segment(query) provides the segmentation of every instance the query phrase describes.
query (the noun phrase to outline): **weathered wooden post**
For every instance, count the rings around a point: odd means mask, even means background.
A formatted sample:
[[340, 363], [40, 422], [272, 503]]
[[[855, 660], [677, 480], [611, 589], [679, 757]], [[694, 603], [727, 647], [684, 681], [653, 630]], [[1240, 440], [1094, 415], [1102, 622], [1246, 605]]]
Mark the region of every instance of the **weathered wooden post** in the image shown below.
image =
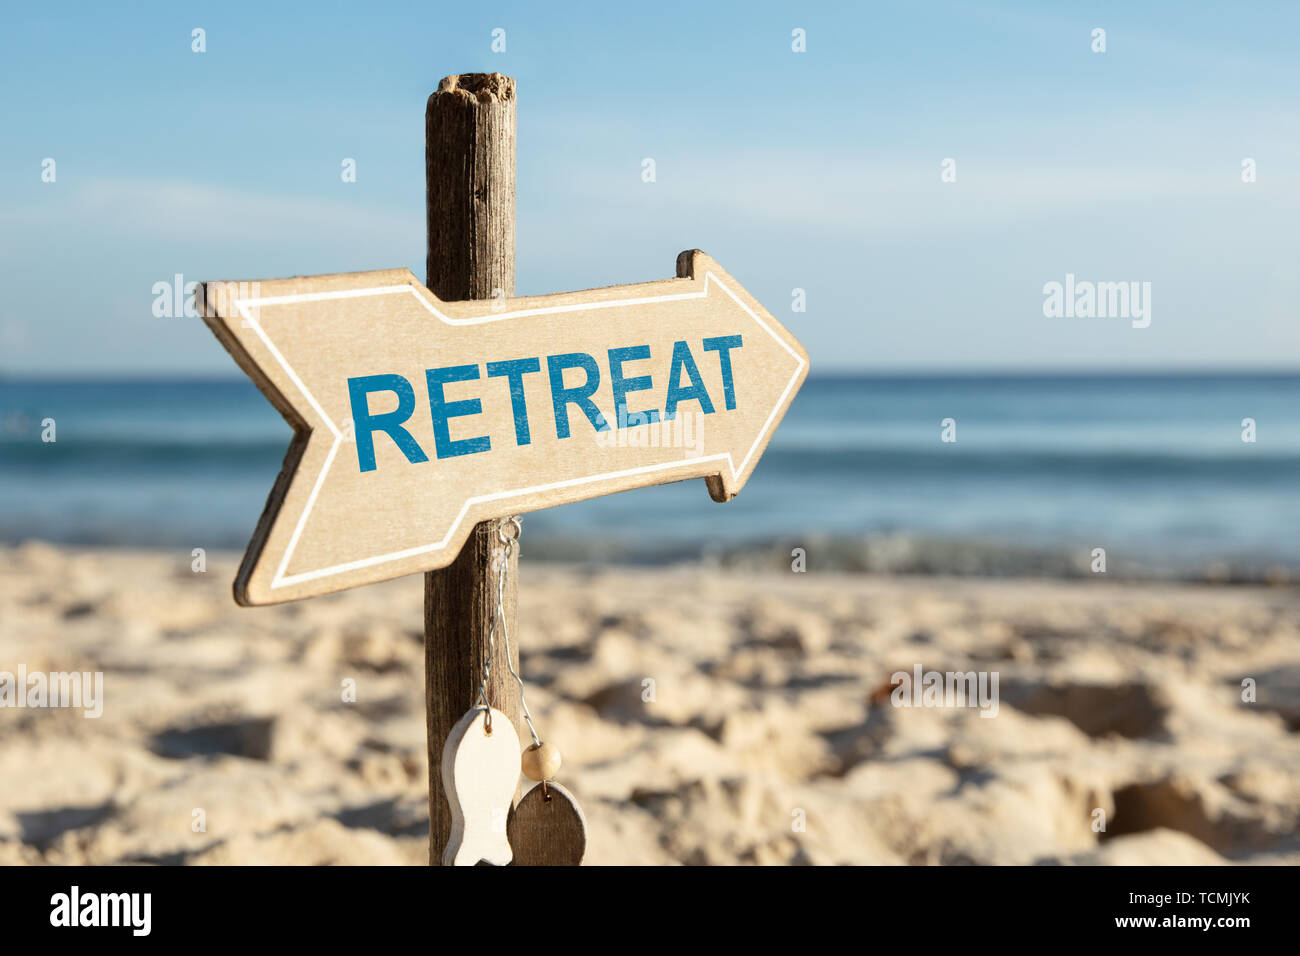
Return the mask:
[[[427, 101], [426, 122], [427, 287], [444, 301], [511, 297], [514, 291], [516, 130], [515, 81], [494, 73], [447, 76]], [[438, 865], [449, 836], [452, 818], [442, 782], [441, 761], [443, 744], [456, 721], [474, 705], [488, 645], [501, 568], [494, 566], [494, 554], [502, 553], [494, 521], [476, 524], [459, 556], [449, 566], [425, 574], [426, 715], [429, 770], [430, 865]], [[498, 649], [488, 687], [488, 699], [522, 729], [519, 691]], [[516, 633], [516, 567], [510, 567], [504, 595], [504, 609], [510, 634]]]
[[[499, 535], [512, 515], [666, 482], [705, 477], [712, 498], [727, 502], [743, 488], [808, 371], [808, 356], [796, 339], [718, 263], [697, 249], [677, 256], [676, 278], [575, 292], [514, 298], [515, 84], [497, 73], [446, 77], [426, 105], [428, 286], [405, 269], [201, 284], [195, 295], [208, 326], [292, 427], [295, 435], [234, 582], [234, 597], [243, 606], [274, 605], [424, 571], [431, 862], [550, 864], [580, 862], [585, 840], [581, 810], [554, 777], [560, 765], [548, 748], [522, 750], [523, 707], [497, 623], [516, 631], [515, 570]], [[545, 784], [516, 804], [520, 772]], [[515, 726], [497, 735], [490, 725], [492, 709]]]

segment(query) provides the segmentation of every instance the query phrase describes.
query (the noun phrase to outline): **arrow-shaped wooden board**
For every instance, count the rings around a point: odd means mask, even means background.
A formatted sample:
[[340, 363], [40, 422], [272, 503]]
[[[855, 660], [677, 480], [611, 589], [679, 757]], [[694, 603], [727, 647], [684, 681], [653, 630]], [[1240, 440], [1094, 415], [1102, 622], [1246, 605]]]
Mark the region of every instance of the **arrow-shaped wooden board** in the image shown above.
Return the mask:
[[244, 282], [204, 283], [197, 298], [209, 327], [295, 429], [295, 437], [234, 584], [236, 600], [250, 606], [297, 599], [445, 566], [454, 559], [477, 522], [640, 487], [704, 476], [713, 499], [726, 502], [742, 488], [809, 370], [807, 353], [788, 331], [707, 255], [694, 250], [678, 256], [676, 279], [546, 296], [442, 303], [406, 269]]

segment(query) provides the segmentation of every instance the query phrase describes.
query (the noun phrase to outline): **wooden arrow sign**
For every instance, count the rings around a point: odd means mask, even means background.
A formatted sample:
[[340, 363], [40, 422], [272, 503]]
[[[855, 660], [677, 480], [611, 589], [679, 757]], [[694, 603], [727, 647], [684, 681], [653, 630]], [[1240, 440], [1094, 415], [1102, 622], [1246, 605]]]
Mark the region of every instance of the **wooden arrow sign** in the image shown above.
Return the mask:
[[449, 565], [477, 522], [655, 484], [704, 476], [713, 499], [726, 502], [742, 488], [805, 376], [810, 362], [803, 347], [712, 259], [695, 250], [678, 256], [678, 279], [536, 297], [444, 303], [404, 269], [249, 282], [204, 283], [198, 296], [205, 320], [235, 359], [295, 429], [295, 437], [236, 579], [235, 596], [242, 605], [270, 604], [334, 591]]

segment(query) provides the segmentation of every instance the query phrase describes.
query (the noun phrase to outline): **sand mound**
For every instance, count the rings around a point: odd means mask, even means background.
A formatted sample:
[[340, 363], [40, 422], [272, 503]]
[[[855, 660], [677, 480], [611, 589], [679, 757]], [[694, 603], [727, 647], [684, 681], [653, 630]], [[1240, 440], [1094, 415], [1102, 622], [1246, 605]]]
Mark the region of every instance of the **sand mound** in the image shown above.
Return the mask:
[[[1098, 580], [1066, 583], [903, 580], [827, 574], [729, 573], [697, 568], [594, 571], [525, 562], [520, 598], [523, 666], [539, 727], [565, 754], [563, 782], [582, 800], [590, 826], [590, 863], [687, 864], [1300, 862], [1300, 681], [1300, 599], [1286, 589], [1122, 586]], [[227, 596], [234, 556], [210, 555], [206, 574], [191, 573], [188, 554], [84, 552], [34, 545], [0, 551], [0, 670], [104, 672], [104, 715], [91, 720], [70, 709], [0, 709], [0, 863], [419, 864], [426, 860], [427, 825], [420, 581], [417, 577], [290, 606], [238, 610]], [[998, 674], [996, 715], [968, 706], [894, 707], [892, 674], [925, 671]], [[1253, 681], [1254, 702], [1243, 700], [1243, 681]]]

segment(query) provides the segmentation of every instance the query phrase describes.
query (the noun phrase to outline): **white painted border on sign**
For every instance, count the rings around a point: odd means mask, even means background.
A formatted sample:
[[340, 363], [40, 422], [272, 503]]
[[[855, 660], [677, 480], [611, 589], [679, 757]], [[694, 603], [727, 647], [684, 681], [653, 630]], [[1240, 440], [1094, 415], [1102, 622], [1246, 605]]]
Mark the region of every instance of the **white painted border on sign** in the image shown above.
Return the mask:
[[[703, 290], [695, 292], [528, 309], [457, 319], [445, 315], [412, 284], [383, 286], [366, 289], [296, 294], [235, 301], [237, 308], [247, 327], [251, 327], [335, 437], [270, 586], [275, 589], [444, 549], [454, 536], [472, 505], [589, 483], [680, 467], [684, 463], [726, 460], [734, 479], [741, 474], [773, 425], [805, 367], [804, 359], [718, 278], [706, 270]], [[251, 308], [377, 295], [411, 293], [434, 317], [451, 326], [472, 325], [515, 318], [622, 307], [659, 302], [707, 298], [710, 283], [714, 283], [796, 360], [796, 369], [745, 457], [737, 468], [730, 453], [703, 456], [563, 481], [469, 498], [441, 540], [432, 544], [343, 563], [316, 570], [286, 575], [288, 566], [326, 476], [342, 442], [342, 433], [328, 416], [258, 322], [248, 313]]]

